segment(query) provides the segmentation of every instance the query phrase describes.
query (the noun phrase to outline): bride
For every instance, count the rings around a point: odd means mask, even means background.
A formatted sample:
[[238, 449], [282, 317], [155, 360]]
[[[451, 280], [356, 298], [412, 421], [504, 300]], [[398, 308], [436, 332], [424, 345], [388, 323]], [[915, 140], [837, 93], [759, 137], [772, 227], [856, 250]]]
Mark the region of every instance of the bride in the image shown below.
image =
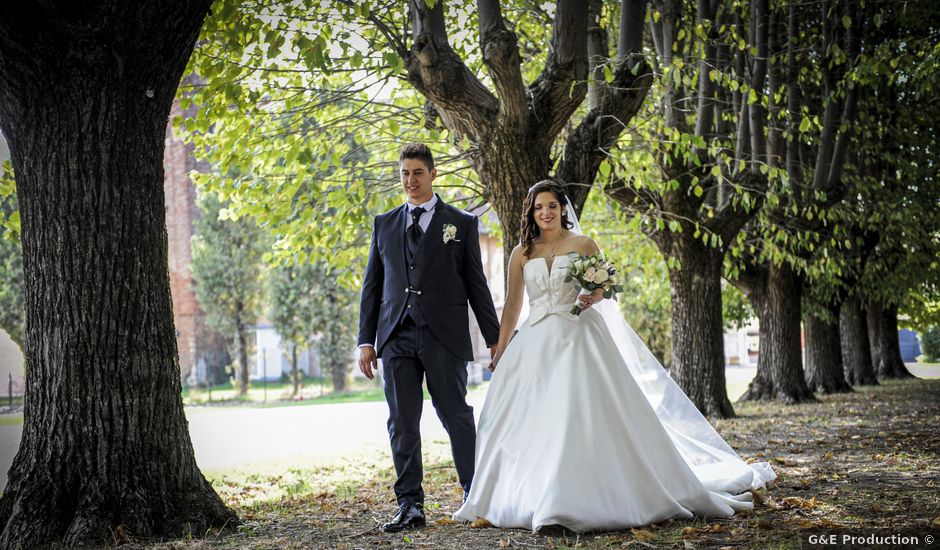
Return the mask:
[[[564, 282], [571, 252], [587, 256], [599, 250], [592, 239], [581, 234], [562, 187], [546, 180], [530, 188], [523, 209], [521, 244], [512, 251], [509, 264], [508, 289], [493, 364], [495, 369], [478, 425], [475, 475], [468, 498], [453, 518], [469, 522], [481, 517], [496, 526], [536, 530], [556, 524], [575, 531], [614, 530], [654, 523], [675, 517], [726, 517], [753, 506], [750, 492], [777, 477], [767, 463], [746, 464], [721, 438], [678, 387], [622, 317], [613, 302], [603, 299], [602, 290], [580, 294], [576, 281]], [[529, 315], [513, 338], [526, 293], [529, 301]], [[575, 302], [583, 308], [579, 317], [570, 312]]]

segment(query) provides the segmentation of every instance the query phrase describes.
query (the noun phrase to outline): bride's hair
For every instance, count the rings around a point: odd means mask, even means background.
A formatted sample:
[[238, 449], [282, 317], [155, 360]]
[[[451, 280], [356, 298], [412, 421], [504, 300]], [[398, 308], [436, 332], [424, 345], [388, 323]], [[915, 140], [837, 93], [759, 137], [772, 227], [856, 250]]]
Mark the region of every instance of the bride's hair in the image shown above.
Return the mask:
[[521, 233], [520, 244], [523, 248], [523, 253], [525, 257], [529, 258], [532, 252], [534, 239], [540, 235], [540, 230], [534, 218], [535, 199], [540, 192], [551, 192], [559, 202], [564, 212], [561, 217], [561, 224], [563, 229], [570, 229], [574, 224], [569, 220], [566, 208], [568, 201], [567, 196], [562, 186], [553, 180], [543, 180], [530, 187], [523, 204], [523, 211], [521, 219]]

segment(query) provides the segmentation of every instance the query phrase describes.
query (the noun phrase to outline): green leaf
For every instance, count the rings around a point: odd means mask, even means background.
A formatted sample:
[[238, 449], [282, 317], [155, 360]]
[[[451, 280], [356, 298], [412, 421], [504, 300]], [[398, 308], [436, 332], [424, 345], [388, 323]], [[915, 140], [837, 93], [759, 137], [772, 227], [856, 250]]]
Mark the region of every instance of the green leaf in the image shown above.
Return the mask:
[[841, 20], [843, 25], [845, 29], [849, 29], [852, 25], [852, 21], [850, 17], [846, 15], [844, 16], [843, 16]]

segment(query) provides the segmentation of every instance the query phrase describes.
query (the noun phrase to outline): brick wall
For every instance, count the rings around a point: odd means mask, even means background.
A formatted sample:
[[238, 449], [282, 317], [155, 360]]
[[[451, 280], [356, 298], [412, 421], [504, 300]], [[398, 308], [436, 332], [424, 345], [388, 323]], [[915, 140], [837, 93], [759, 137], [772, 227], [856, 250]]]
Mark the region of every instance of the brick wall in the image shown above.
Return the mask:
[[[197, 377], [194, 369], [201, 357], [224, 350], [224, 342], [210, 329], [205, 326], [205, 316], [196, 299], [191, 270], [192, 257], [191, 240], [194, 233], [194, 223], [199, 214], [195, 201], [196, 195], [194, 186], [188, 175], [194, 169], [204, 170], [205, 166], [197, 165], [192, 154], [192, 146], [185, 144], [173, 134], [172, 122], [167, 127], [165, 142], [164, 167], [165, 172], [164, 186], [169, 259], [169, 272], [182, 382], [203, 382], [205, 374], [201, 372]], [[182, 114], [178, 100], [174, 100], [169, 118]]]

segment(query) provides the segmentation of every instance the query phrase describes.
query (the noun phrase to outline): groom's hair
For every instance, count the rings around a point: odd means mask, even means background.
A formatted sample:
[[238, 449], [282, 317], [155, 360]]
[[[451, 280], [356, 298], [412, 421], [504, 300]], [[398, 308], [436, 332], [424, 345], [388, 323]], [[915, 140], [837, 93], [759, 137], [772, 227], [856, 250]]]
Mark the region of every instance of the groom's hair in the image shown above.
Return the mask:
[[427, 166], [429, 170], [434, 168], [434, 162], [432, 153], [428, 146], [422, 143], [410, 143], [401, 148], [399, 159], [400, 162], [405, 159], [417, 159], [423, 161]]

